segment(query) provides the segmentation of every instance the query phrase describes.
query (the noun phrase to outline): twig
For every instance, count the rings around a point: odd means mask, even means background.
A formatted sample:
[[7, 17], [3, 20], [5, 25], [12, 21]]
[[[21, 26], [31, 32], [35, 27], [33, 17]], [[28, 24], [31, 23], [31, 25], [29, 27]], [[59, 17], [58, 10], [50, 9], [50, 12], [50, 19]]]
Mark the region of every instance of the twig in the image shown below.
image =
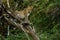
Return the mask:
[[10, 27], [9, 24], [7, 29], [8, 31], [7, 35], [9, 36], [10, 32], [9, 29]]
[[9, 9], [10, 7], [9, 0], [7, 0], [7, 5]]
[[[9, 9], [10, 7], [9, 0], [7, 0], [7, 5]], [[9, 36], [9, 30], [10, 26], [8, 24], [8, 31], [7, 35]]]

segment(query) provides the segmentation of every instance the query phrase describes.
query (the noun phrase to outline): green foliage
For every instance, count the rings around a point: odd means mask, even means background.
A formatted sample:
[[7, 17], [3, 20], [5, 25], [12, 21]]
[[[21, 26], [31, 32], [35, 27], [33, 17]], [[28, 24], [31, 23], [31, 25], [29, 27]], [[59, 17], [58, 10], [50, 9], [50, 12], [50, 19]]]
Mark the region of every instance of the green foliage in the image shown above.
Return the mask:
[[[39, 35], [39, 36], [41, 40], [60, 40], [60, 23], [59, 23], [60, 21], [57, 22], [57, 18], [55, 14], [58, 14], [58, 11], [60, 10], [57, 5], [59, 5], [60, 8], [60, 0], [39, 0], [39, 1], [32, 1], [32, 2], [31, 1], [23, 1], [23, 3], [20, 4], [20, 2], [17, 2], [20, 1], [18, 0], [18, 1], [15, 1], [13, 0], [13, 1], [11, 0], [12, 1], [10, 5], [11, 5], [11, 8], [15, 9], [13, 8], [16, 3], [16, 2], [18, 3], [19, 6], [17, 7], [17, 10], [21, 10], [21, 9], [24, 9], [24, 7], [28, 6], [28, 5], [32, 5], [34, 8], [29, 18], [32, 23], [34, 24], [36, 31], [37, 35]], [[15, 31], [16, 34], [15, 35], [11, 33], [10, 36], [8, 38], [6, 38], [6, 40], [27, 40], [27, 38], [26, 38], [25, 34], [22, 31], [19, 32], [19, 31], [16, 32], [16, 30]], [[56, 13], [53, 14], [54, 11], [52, 10], [57, 7], [59, 10], [57, 11]], [[20, 4], [20, 5], [19, 4]], [[55, 9], [56, 10], [56, 9]], [[60, 13], [60, 12], [59, 12]], [[59, 20], [60, 20], [60, 19]], [[17, 29], [18, 30], [18, 29]], [[17, 32], [18, 32], [18, 33]]]

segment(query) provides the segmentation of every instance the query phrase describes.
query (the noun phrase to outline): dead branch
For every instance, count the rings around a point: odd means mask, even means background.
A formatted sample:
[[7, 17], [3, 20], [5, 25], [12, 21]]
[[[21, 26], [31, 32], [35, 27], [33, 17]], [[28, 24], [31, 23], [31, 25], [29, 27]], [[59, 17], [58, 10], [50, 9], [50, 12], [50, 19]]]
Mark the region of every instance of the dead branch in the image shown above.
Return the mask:
[[[5, 12], [22, 23], [16, 23], [16, 22], [15, 23], [13, 19], [10, 18], [8, 18], [4, 16], [4, 19], [10, 24], [17, 27], [18, 28], [22, 30], [26, 33], [27, 36], [28, 36], [27, 34], [30, 34], [32, 36], [33, 40], [39, 40], [39, 37], [38, 38], [34, 31], [32, 29], [30, 25], [26, 25], [26, 28], [25, 28], [25, 26], [22, 25], [23, 21], [20, 18], [19, 19], [17, 18], [13, 15], [13, 12], [9, 11], [10, 10], [4, 9]], [[29, 33], [26, 30], [28, 30], [29, 31]], [[9, 6], [9, 4], [8, 5]], [[27, 29], [25, 30], [25, 29]]]
[[[24, 22], [19, 19], [17, 19], [13, 14], [12, 15], [10, 11], [7, 11], [8, 13], [9, 14], [15, 18], [20, 21], [21, 21], [21, 24], [15, 22], [12, 20], [11, 19], [7, 20], [7, 21], [13, 25], [14, 25], [19, 28], [21, 28], [24, 32], [28, 32], [23, 30], [25, 30], [23, 26], [22, 28], [23, 25], [22, 24]], [[33, 38], [33, 40], [39, 40], [39, 39], [35, 33], [30, 26], [27, 26], [27, 28], [29, 32], [29, 33]]]
[[[20, 29], [21, 29], [26, 33], [28, 32], [26, 31], [25, 30], [22, 24], [17, 23], [12, 20], [5, 17], [5, 20], [7, 20], [7, 22], [19, 28]], [[33, 38], [33, 40], [39, 40], [39, 39], [32, 29], [31, 29], [29, 25], [27, 28], [29, 32], [29, 33]]]
[[28, 39], [29, 40], [30, 40], [29, 36], [28, 35], [23, 27], [23, 25], [16, 23], [12, 20], [5, 17], [5, 19], [8, 23], [13, 25], [14, 26], [18, 27], [18, 28], [23, 30]]

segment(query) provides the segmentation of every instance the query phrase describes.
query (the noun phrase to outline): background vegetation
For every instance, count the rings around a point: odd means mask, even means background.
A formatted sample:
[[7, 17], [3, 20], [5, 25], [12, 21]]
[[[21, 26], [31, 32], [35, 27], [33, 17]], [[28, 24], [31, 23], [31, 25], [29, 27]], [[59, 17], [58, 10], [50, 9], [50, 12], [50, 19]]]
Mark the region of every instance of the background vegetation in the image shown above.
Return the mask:
[[[34, 8], [29, 18], [30, 20], [33, 24], [35, 28], [37, 34], [41, 40], [60, 40], [60, 0], [32, 0], [34, 1], [30, 0], [23, 0], [23, 2], [22, 2], [19, 0], [10, 0], [11, 9], [12, 7], [14, 10], [14, 5], [15, 7], [16, 3], [18, 3], [18, 7], [15, 8], [18, 10], [23, 10], [26, 6], [31, 5], [34, 7]], [[6, 40], [27, 40], [27, 39], [23, 31], [19, 31], [18, 29], [14, 30], [11, 29], [10, 32], [11, 30], [10, 36], [6, 37]], [[0, 21], [0, 25], [2, 22], [3, 21]], [[5, 4], [5, 1], [4, 2]]]

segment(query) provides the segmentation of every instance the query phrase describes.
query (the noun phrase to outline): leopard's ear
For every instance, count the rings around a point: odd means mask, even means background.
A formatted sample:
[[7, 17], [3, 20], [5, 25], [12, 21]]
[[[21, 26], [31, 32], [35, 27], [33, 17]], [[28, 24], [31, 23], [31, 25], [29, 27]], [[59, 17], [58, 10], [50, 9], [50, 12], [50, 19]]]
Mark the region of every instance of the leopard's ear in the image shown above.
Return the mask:
[[29, 6], [32, 8], [33, 8], [33, 6]]

